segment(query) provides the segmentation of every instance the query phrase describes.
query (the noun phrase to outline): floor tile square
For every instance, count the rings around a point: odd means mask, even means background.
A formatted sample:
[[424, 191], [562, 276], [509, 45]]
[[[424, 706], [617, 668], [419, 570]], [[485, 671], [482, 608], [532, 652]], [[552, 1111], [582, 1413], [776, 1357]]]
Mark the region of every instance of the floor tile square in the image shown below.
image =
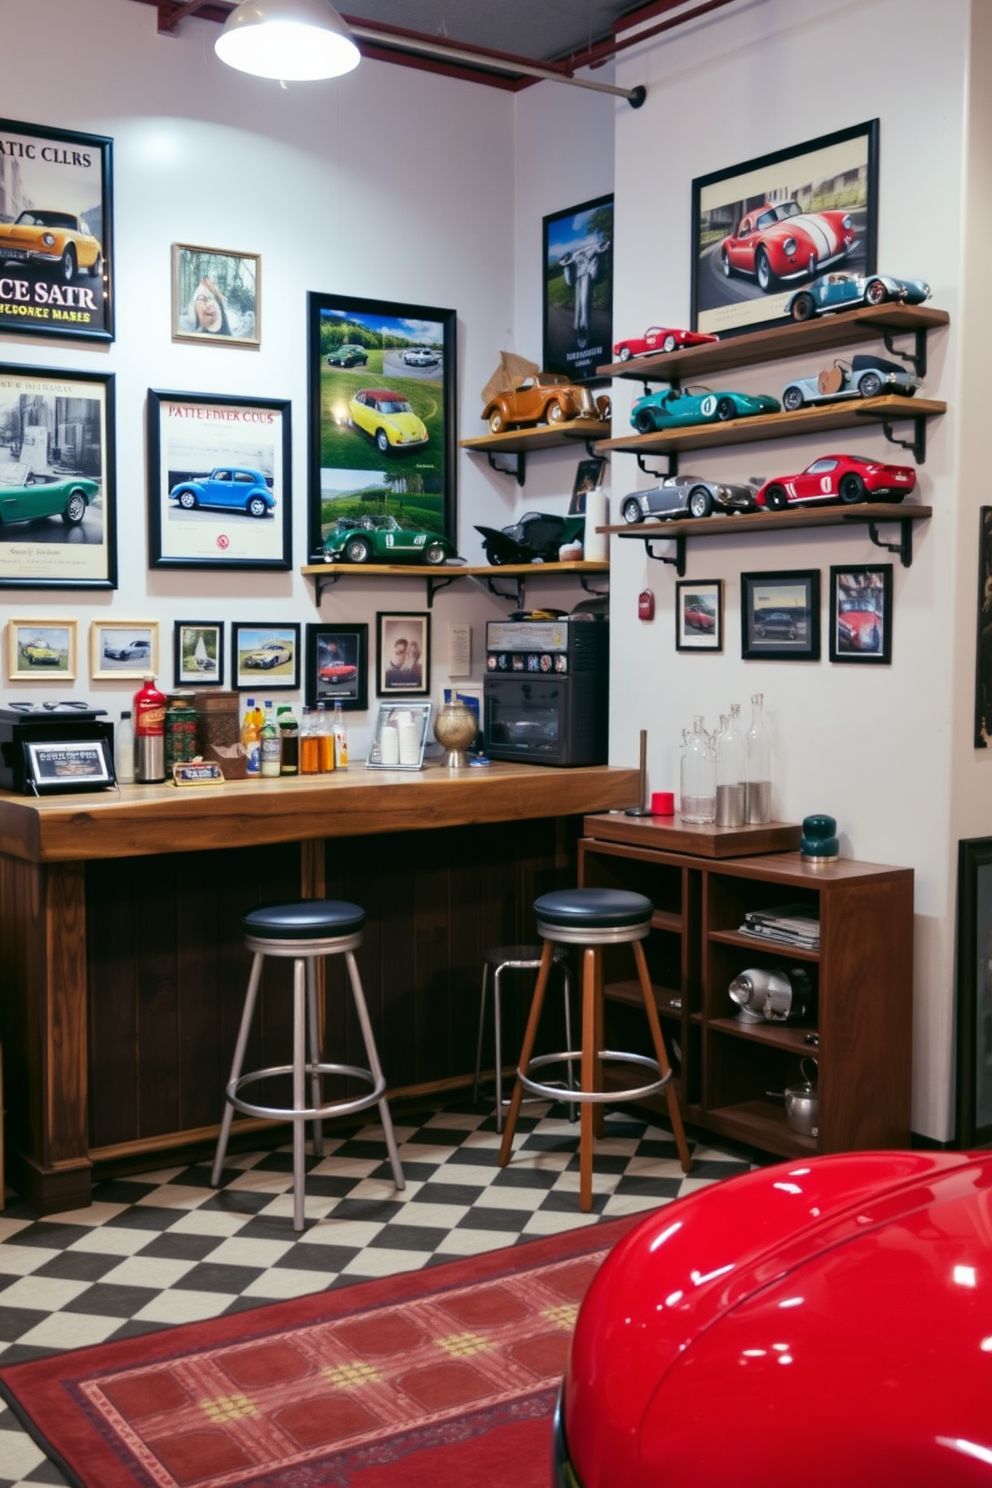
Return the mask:
[[369, 1247], [345, 1267], [342, 1274], [372, 1278], [380, 1277], [423, 1269], [429, 1256], [428, 1252], [387, 1248], [379, 1249]]
[[0, 1299], [10, 1278], [31, 1274], [52, 1261], [61, 1253], [60, 1249], [49, 1247], [19, 1246], [15, 1236], [12, 1241], [0, 1246]]
[[195, 1266], [193, 1261], [139, 1255], [126, 1258], [104, 1276], [103, 1281], [107, 1284], [163, 1290], [177, 1284]]
[[[67, 1249], [66, 1254], [90, 1254], [117, 1257], [131, 1256], [143, 1250], [158, 1239], [159, 1231], [108, 1224], [93, 1230], [84, 1231]], [[0, 1265], [2, 1265], [2, 1251], [0, 1251]]]
[[172, 1290], [192, 1291], [204, 1293], [212, 1292], [234, 1295], [240, 1294], [263, 1268], [240, 1265], [219, 1265], [210, 1260], [188, 1268], [174, 1284]]
[[347, 1264], [359, 1254], [363, 1247], [340, 1244], [323, 1243], [317, 1238], [318, 1226], [306, 1230], [304, 1237], [298, 1240], [290, 1253], [270, 1269], [277, 1270], [300, 1270], [309, 1274], [320, 1273], [326, 1278], [343, 1270]]
[[241, 1232], [252, 1220], [252, 1215], [227, 1209], [214, 1202], [209, 1202], [208, 1206], [186, 1213], [169, 1228], [168, 1237], [198, 1237], [206, 1240], [212, 1237], [218, 1240]]
[[151, 1299], [135, 1316], [135, 1320], [159, 1323], [175, 1324], [197, 1321], [221, 1315], [235, 1298], [235, 1293], [225, 1294], [221, 1292], [171, 1289], [160, 1293]]
[[147, 1245], [140, 1254], [147, 1259], [161, 1259], [197, 1262], [206, 1258], [223, 1242], [224, 1236], [178, 1233], [174, 1228], [158, 1236]]
[[20, 1343], [52, 1350], [61, 1350], [85, 1347], [104, 1342], [115, 1333], [120, 1324], [120, 1318], [81, 1313], [58, 1312], [50, 1315], [22, 1336]]
[[293, 1249], [293, 1236], [289, 1235], [278, 1241], [270, 1239], [266, 1240], [241, 1235], [223, 1240], [210, 1255], [210, 1265], [251, 1267], [255, 1269], [267, 1269], [275, 1265]]
[[117, 1256], [76, 1250], [72, 1249], [60, 1253], [32, 1273], [37, 1276], [64, 1278], [88, 1282], [94, 1282], [99, 1280], [119, 1263]]
[[67, 1313], [87, 1313], [115, 1318], [119, 1321], [130, 1319], [154, 1294], [151, 1288], [107, 1284], [103, 1282], [95, 1282], [87, 1291], [64, 1307], [63, 1311]]
[[19, 1278], [1, 1294], [3, 1307], [26, 1308], [48, 1312], [57, 1311], [90, 1287], [88, 1282], [67, 1278], [31, 1276]]
[[326, 1290], [330, 1278], [326, 1272], [290, 1268], [286, 1267], [267, 1270], [254, 1278], [244, 1290], [243, 1298], [256, 1298], [256, 1302], [288, 1299]]

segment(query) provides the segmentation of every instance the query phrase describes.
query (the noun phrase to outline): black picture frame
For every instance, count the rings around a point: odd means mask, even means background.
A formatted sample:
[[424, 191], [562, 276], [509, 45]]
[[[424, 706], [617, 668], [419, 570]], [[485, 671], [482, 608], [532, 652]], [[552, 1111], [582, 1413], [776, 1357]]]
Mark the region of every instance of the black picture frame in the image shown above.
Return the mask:
[[[33, 333], [57, 339], [114, 340], [112, 163], [113, 141], [109, 138], [0, 118], [0, 154], [14, 167], [5, 179], [4, 216], [0, 226], [0, 248], [5, 249], [0, 287], [0, 332]], [[23, 239], [6, 249], [3, 224], [17, 221], [22, 213], [39, 219], [37, 226], [55, 238], [55, 243], [38, 242], [31, 250], [47, 255], [42, 259], [11, 259], [9, 252], [26, 252]]]
[[956, 1036], [956, 1144], [964, 1149], [992, 1145], [992, 838], [960, 839], [958, 846]]
[[974, 748], [987, 748], [992, 737], [992, 506], [982, 506], [980, 510], [980, 526], [976, 658], [975, 710], [974, 722]]
[[829, 634], [829, 658], [832, 663], [882, 665], [892, 664], [893, 596], [893, 566], [889, 564], [873, 565], [840, 565], [830, 567]]
[[741, 578], [741, 618], [742, 660], [766, 659], [796, 661], [819, 661], [821, 653], [820, 626], [820, 574], [818, 570], [742, 573]]
[[[312, 561], [323, 561], [324, 539], [338, 518], [392, 515], [403, 528], [438, 532], [457, 545], [456, 311], [450, 309], [312, 292], [308, 296], [309, 482], [308, 552]], [[398, 429], [383, 422], [399, 415], [355, 403], [359, 393], [395, 391], [409, 406], [409, 416], [419, 421], [427, 441], [407, 448], [389, 443]], [[405, 359], [419, 356], [435, 359], [420, 365]], [[368, 424], [367, 430], [355, 422], [356, 416]]]
[[593, 455], [578, 461], [567, 515], [584, 515], [586, 511], [586, 499], [589, 494], [601, 490], [604, 484], [607, 461], [605, 457]]
[[722, 653], [724, 644], [724, 620], [723, 581], [719, 579], [707, 580], [676, 580], [676, 606], [675, 610], [676, 650], [682, 652], [705, 652]]
[[[118, 581], [114, 374], [4, 364], [0, 369], [0, 441], [11, 464], [5, 465], [4, 520], [0, 528], [0, 588], [61, 589], [116, 589]], [[18, 500], [25, 515], [19, 520], [11, 515]], [[79, 521], [74, 518], [81, 496], [86, 505]], [[49, 518], [64, 513], [61, 523]]]
[[[301, 627], [298, 622], [277, 623], [231, 622], [231, 686], [238, 691], [252, 692], [260, 701], [273, 691], [300, 690], [300, 645]], [[248, 658], [268, 649], [278, 648], [279, 659], [272, 662], [263, 659], [253, 664]]]
[[[787, 322], [790, 294], [830, 268], [870, 274], [877, 269], [879, 120], [873, 119], [697, 178], [692, 182], [691, 329], [724, 337], [758, 330]], [[785, 203], [798, 205], [804, 217], [837, 211], [851, 215], [855, 241], [844, 248], [845, 230], [833, 219], [808, 224], [794, 254], [776, 250], [779, 236], [788, 229], [754, 223], [752, 215], [763, 206], [782, 208]], [[759, 254], [763, 253], [771, 275], [767, 289], [762, 288]]]
[[[292, 472], [291, 409], [290, 400], [147, 390], [148, 507], [149, 564], [151, 568], [288, 570], [291, 566], [292, 512]], [[229, 488], [237, 489], [237, 471], [263, 476], [262, 482], [244, 480], [246, 507], [214, 505], [212, 496], [218, 501], [228, 499], [221, 482], [212, 493], [205, 486], [213, 471], [224, 472]], [[267, 514], [257, 517], [248, 513], [259, 502], [271, 504]]]
[[[317, 622], [306, 625], [306, 676], [305, 703], [315, 707], [319, 702], [341, 703], [344, 711], [364, 711], [368, 705], [368, 624], [326, 624]], [[321, 677], [322, 668], [336, 665], [349, 669], [339, 676]]]
[[611, 193], [543, 217], [542, 296], [543, 369], [566, 376], [577, 385], [603, 380], [596, 367], [612, 360], [613, 312], [613, 244], [614, 198]]
[[[426, 697], [430, 695], [430, 647], [431, 617], [429, 612], [405, 612], [385, 611], [376, 614], [377, 660], [377, 697]], [[418, 649], [414, 657], [410, 649], [414, 646]], [[402, 656], [398, 649], [401, 643], [404, 647]]]
[[222, 621], [197, 621], [175, 620], [173, 632], [173, 672], [174, 686], [178, 688], [223, 686], [225, 672], [225, 629]]

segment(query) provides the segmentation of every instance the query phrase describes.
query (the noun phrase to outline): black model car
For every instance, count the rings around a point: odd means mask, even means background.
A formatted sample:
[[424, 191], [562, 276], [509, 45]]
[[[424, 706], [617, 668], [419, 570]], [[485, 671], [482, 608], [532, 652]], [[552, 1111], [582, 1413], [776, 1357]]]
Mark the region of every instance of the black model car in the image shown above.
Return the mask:
[[483, 538], [483, 546], [488, 562], [493, 565], [557, 561], [560, 548], [583, 537], [585, 522], [584, 515], [564, 516], [533, 512], [525, 514], [517, 523], [499, 530], [481, 526], [475, 526]]

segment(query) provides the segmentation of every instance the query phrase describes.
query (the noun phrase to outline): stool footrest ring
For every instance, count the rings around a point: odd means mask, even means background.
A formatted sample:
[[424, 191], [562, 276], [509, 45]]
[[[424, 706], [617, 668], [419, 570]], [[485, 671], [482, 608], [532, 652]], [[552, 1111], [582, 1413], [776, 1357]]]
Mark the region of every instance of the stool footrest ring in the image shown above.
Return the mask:
[[[604, 1050], [597, 1054], [598, 1060], [634, 1064], [655, 1073], [659, 1078], [639, 1088], [621, 1088], [609, 1091], [586, 1091], [579, 1088], [570, 1089], [566, 1098], [569, 1102], [590, 1103], [623, 1100], [638, 1100], [663, 1090], [669, 1083], [672, 1077], [671, 1071], [663, 1075], [656, 1059], [629, 1052]], [[560, 1088], [534, 1080], [518, 1069], [518, 1077], [523, 1088], [530, 1093], [554, 1100], [560, 1100], [564, 1097]], [[582, 1051], [566, 1051], [559, 1053], [545, 1054], [531, 1059], [528, 1069], [532, 1070], [551, 1064], [581, 1061]]]
[[370, 1091], [357, 1097], [332, 1101], [318, 1107], [268, 1107], [245, 1101], [240, 1094], [241, 1088], [251, 1082], [293, 1073], [293, 1065], [271, 1067], [244, 1074], [226, 1086], [226, 1098], [234, 1108], [247, 1115], [268, 1119], [301, 1120], [318, 1120], [360, 1112], [379, 1102], [385, 1094], [386, 1084], [384, 1076], [377, 1080], [371, 1071], [355, 1066], [328, 1063], [312, 1064], [308, 1063], [305, 1068], [305, 1077], [334, 1074], [350, 1076], [372, 1085]]

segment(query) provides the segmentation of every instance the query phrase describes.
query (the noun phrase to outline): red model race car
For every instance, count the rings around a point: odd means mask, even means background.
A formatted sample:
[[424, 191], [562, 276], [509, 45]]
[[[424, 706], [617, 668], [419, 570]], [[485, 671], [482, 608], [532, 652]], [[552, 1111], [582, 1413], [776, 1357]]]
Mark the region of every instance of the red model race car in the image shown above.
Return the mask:
[[614, 352], [620, 361], [625, 361], [634, 356], [673, 352], [684, 347], [712, 343], [719, 340], [718, 336], [679, 329], [654, 326], [645, 331], [643, 337], [624, 340], [614, 344]]
[[850, 504], [871, 500], [899, 502], [915, 488], [916, 477], [915, 468], [870, 461], [848, 455], [822, 456], [799, 474], [773, 478], [760, 487], [755, 498], [757, 505], [772, 510], [781, 510], [792, 504], [839, 502]]
[[726, 238], [721, 245], [721, 266], [725, 277], [737, 273], [753, 276], [762, 290], [769, 293], [779, 282], [818, 274], [829, 265], [845, 260], [857, 236], [853, 220], [847, 212], [834, 210], [818, 213], [804, 213], [796, 201], [775, 203], [767, 203], [742, 217], [735, 234]]

